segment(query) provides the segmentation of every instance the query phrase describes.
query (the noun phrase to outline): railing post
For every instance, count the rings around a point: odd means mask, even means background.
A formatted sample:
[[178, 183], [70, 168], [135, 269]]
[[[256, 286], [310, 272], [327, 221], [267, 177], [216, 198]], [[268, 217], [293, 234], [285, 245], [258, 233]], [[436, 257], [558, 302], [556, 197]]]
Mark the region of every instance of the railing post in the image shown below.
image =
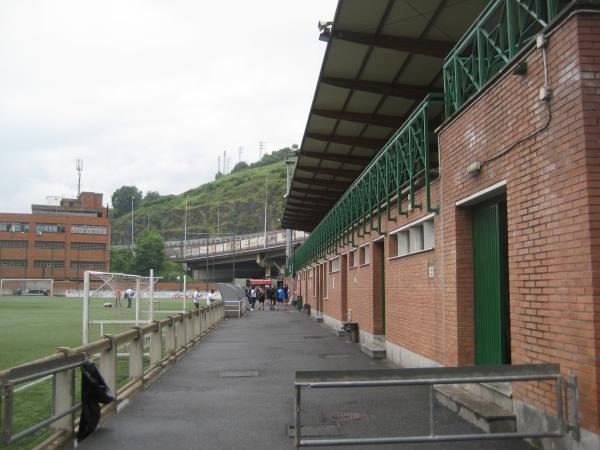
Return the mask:
[[111, 412], [116, 413], [117, 397], [117, 343], [116, 338], [112, 335], [105, 335], [104, 337], [109, 339], [111, 344], [109, 349], [102, 352], [100, 356], [100, 368], [106, 383], [110, 390], [110, 392], [115, 400], [111, 405]]
[[162, 325], [157, 321], [153, 321], [156, 325], [156, 329], [152, 331], [150, 342], [150, 362], [153, 367], [161, 363], [162, 361]]
[[185, 342], [186, 344], [185, 335], [185, 321], [184, 323], [185, 318], [183, 313], [179, 313], [177, 317], [174, 319], [175, 323], [176, 343], [176, 350], [175, 348], [176, 354], [182, 347], [185, 351]]
[[193, 342], [194, 335], [193, 332], [193, 318], [192, 311], [188, 311], [185, 315], [185, 329], [186, 345], [190, 344], [190, 346]]
[[[52, 409], [53, 415], [59, 415], [67, 411], [73, 407], [75, 403], [75, 369], [69, 369], [54, 374], [53, 379], [53, 400]], [[51, 425], [51, 429], [55, 431], [66, 431], [69, 437], [65, 442], [61, 448], [64, 449], [73, 449], [73, 439], [71, 438], [74, 428], [74, 413], [71, 413], [57, 420]]]
[[201, 335], [205, 335], [207, 332], [207, 307], [204, 306], [200, 308], [201, 322]]
[[143, 336], [141, 332], [141, 328], [136, 326], [137, 327], [133, 327], [138, 331], [138, 336], [129, 343], [129, 376], [130, 380], [137, 380], [142, 378], [143, 374]]
[[170, 356], [174, 357], [176, 349], [175, 323], [175, 316], [169, 316], [170, 320], [170, 324], [167, 326], [165, 338], [165, 353]]
[[194, 340], [198, 340], [201, 335], [201, 314], [199, 309], [197, 309], [193, 311], [193, 330]]

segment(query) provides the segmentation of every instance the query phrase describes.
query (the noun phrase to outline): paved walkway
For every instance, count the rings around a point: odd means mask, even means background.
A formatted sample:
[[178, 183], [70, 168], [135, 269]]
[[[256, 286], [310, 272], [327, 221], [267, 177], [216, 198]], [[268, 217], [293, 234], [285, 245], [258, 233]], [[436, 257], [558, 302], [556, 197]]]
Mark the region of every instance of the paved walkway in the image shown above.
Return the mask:
[[[117, 415], [80, 445], [80, 449], [266, 449], [292, 449], [293, 441], [288, 435], [288, 425], [293, 423], [293, 381], [296, 370], [362, 369], [394, 366], [385, 361], [374, 361], [361, 353], [358, 345], [345, 343], [343, 338], [335, 337], [327, 327], [309, 320], [307, 316], [291, 311], [249, 311], [248, 318], [227, 320]], [[313, 426], [316, 433], [333, 430], [345, 436], [428, 434], [428, 402], [427, 391], [418, 387], [389, 388], [303, 390], [303, 425]], [[531, 449], [525, 442], [517, 440], [381, 446], [376, 448], [424, 449]], [[473, 432], [478, 431], [441, 406], [436, 404], [436, 430], [441, 433]]]

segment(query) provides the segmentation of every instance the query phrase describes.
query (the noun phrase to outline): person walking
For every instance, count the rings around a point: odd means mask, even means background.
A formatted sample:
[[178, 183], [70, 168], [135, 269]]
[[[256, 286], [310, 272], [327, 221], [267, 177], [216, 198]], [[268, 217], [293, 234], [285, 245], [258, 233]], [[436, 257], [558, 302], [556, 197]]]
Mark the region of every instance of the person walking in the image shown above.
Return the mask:
[[122, 292], [120, 288], [117, 288], [115, 292], [115, 307], [120, 307], [121, 305], [121, 300]]
[[255, 287], [253, 286], [251, 290], [250, 291], [250, 297], [251, 309], [253, 312], [257, 298], [257, 292]]
[[260, 310], [264, 310], [265, 300], [265, 292], [264, 288], [260, 287], [259, 290], [258, 298], [259, 302], [259, 306], [258, 309]]
[[280, 287], [276, 289], [276, 301], [277, 299], [276, 309], [279, 310], [279, 306], [281, 305], [283, 310], [283, 306], [285, 298], [285, 293], [284, 288]]
[[207, 306], [210, 306], [212, 302], [214, 299], [214, 289], [211, 289], [209, 293], [207, 295], [206, 300]]

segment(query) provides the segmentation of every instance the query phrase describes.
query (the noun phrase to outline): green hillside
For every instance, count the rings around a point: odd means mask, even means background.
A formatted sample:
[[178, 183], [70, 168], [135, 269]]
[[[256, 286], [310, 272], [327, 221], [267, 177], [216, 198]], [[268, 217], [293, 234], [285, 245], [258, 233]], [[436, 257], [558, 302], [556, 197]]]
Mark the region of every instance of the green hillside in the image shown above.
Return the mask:
[[[279, 229], [278, 219], [282, 217], [286, 182], [286, 173], [285, 160], [268, 165], [243, 169], [238, 172], [224, 176], [179, 195], [162, 196], [157, 199], [143, 202], [134, 212], [134, 236], [138, 236], [148, 225], [149, 219], [150, 228], [159, 231], [165, 240], [175, 240], [182, 239], [185, 213], [185, 199], [188, 198], [188, 219], [187, 223], [188, 239], [194, 239], [193, 233], [217, 233], [217, 208], [220, 212], [220, 232], [225, 233], [234, 233], [241, 234], [261, 232], [264, 228], [265, 183], [267, 184], [267, 230]], [[126, 214], [112, 220], [111, 241], [112, 245], [129, 244], [131, 237], [131, 214]]]

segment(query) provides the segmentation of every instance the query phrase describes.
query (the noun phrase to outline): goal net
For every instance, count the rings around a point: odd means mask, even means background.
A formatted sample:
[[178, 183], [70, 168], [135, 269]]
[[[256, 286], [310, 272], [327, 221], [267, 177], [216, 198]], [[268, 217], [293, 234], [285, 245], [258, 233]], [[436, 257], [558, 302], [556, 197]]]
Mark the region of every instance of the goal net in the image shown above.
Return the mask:
[[0, 296], [27, 295], [34, 296], [52, 296], [53, 294], [54, 279], [28, 279], [4, 278], [0, 280]]
[[153, 276], [153, 272], [151, 269], [149, 278], [138, 275], [118, 273], [88, 271], [84, 272], [83, 313], [83, 321], [82, 328], [84, 345], [88, 343], [91, 335], [96, 339], [107, 333], [115, 333], [132, 326], [149, 323], [153, 320], [154, 286], [158, 279]]

